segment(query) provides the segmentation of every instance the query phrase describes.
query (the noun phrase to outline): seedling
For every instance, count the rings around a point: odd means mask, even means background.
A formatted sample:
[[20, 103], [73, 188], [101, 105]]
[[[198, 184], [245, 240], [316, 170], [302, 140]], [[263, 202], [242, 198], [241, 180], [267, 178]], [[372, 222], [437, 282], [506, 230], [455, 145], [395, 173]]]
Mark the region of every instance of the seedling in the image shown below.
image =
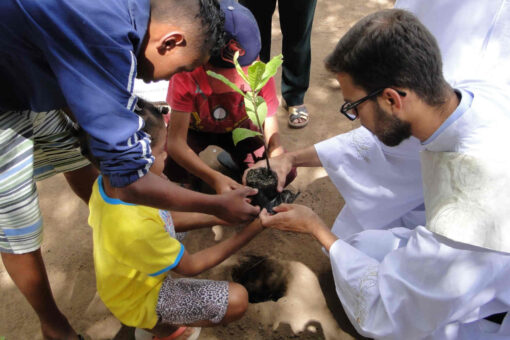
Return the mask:
[[262, 138], [263, 143], [267, 169], [261, 168], [252, 169], [247, 173], [246, 180], [246, 184], [259, 190], [252, 200], [252, 204], [267, 208], [270, 213], [273, 213], [272, 208], [282, 203], [292, 203], [299, 193], [294, 194], [288, 190], [278, 193], [276, 189], [277, 185], [277, 174], [271, 170], [269, 161], [268, 148], [264, 131], [263, 126], [264, 121], [267, 115], [267, 104], [263, 98], [258, 94], [267, 83], [276, 73], [283, 61], [281, 54], [271, 59], [267, 64], [260, 61], [255, 61], [249, 66], [246, 74], [238, 62], [239, 53], [237, 51], [233, 58], [236, 70], [241, 77], [251, 89], [245, 93], [237, 86], [225, 77], [211, 71], [207, 71], [208, 75], [217, 79], [229, 86], [235, 91], [244, 97], [245, 109], [250, 120], [258, 127], [259, 131], [255, 131], [244, 128], [237, 128], [232, 131], [233, 141], [235, 145], [246, 138], [257, 137]]
[[262, 96], [258, 95], [261, 90], [276, 73], [283, 61], [281, 54], [271, 59], [267, 64], [260, 61], [255, 61], [249, 66], [246, 74], [238, 62], [239, 52], [236, 52], [233, 59], [236, 70], [241, 77], [251, 89], [245, 93], [237, 86], [225, 77], [209, 70], [207, 72], [208, 75], [221, 81], [230, 87], [235, 91], [244, 97], [245, 108], [249, 119], [259, 128], [259, 132], [244, 128], [237, 128], [233, 130], [232, 134], [234, 145], [245, 139], [257, 136], [263, 140], [265, 157], [268, 171], [271, 170], [269, 162], [268, 149], [263, 127], [263, 123], [267, 115], [267, 104]]

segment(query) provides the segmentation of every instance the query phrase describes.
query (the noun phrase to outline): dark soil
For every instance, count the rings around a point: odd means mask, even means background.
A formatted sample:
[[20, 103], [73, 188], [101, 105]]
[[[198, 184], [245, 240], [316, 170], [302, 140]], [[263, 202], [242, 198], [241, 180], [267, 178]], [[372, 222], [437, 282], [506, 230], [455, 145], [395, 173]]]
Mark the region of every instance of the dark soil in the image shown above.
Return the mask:
[[274, 171], [270, 171], [266, 168], [256, 168], [248, 171], [246, 179], [246, 184], [251, 187], [258, 189], [258, 193], [252, 199], [252, 204], [257, 205], [261, 207], [266, 208], [269, 213], [274, 213], [273, 208], [283, 203], [291, 203], [299, 196], [299, 192], [295, 194], [288, 190], [283, 190], [281, 194], [277, 192], [277, 175]]
[[284, 295], [287, 289], [288, 275], [288, 270], [276, 260], [264, 256], [250, 255], [246, 255], [241, 261], [239, 265], [235, 266], [232, 271], [232, 280], [242, 285], [247, 289], [249, 296], [249, 303], [255, 303], [262, 302], [271, 300], [276, 301]]

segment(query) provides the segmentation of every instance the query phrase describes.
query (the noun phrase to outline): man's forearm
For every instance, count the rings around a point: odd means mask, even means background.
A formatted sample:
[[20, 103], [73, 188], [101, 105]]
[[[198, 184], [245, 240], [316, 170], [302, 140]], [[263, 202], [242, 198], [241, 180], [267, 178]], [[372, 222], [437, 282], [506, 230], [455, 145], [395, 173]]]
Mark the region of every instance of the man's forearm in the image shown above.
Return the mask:
[[315, 148], [312, 144], [312, 146], [299, 150], [286, 153], [286, 155], [289, 159], [293, 167], [321, 167], [322, 165], [319, 158]]
[[326, 225], [322, 223], [317, 223], [317, 224], [313, 229], [312, 233], [311, 233], [316, 240], [329, 252], [330, 249], [334, 242], [338, 240], [338, 237], [332, 233], [330, 229], [326, 227]]

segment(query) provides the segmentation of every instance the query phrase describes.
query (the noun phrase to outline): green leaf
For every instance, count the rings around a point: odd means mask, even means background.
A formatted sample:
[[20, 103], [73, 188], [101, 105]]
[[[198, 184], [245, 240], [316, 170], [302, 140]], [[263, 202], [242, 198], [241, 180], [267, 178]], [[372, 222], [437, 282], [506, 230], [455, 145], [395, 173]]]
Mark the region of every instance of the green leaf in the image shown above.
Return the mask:
[[251, 89], [254, 89], [259, 88], [258, 87], [266, 68], [266, 66], [263, 62], [259, 61], [256, 61], [250, 65], [248, 69], [248, 78]]
[[251, 121], [262, 130], [262, 126], [258, 124], [256, 113], [257, 114], [261, 125], [262, 125], [267, 115], [267, 105], [263, 97], [258, 96], [256, 99], [257, 113], [255, 111], [251, 97], [252, 92], [248, 92], [244, 100], [245, 104], [245, 108], [248, 116]]
[[206, 71], [209, 76], [217, 79], [221, 81], [232, 88], [233, 90], [237, 92], [243, 96], [246, 96], [244, 92], [238, 87], [224, 76], [220, 74], [218, 74], [212, 71], [208, 70]]
[[259, 132], [244, 128], [237, 128], [233, 130], [232, 134], [234, 145], [247, 138], [250, 138], [255, 136], [259, 136], [263, 135]]
[[249, 81], [246, 75], [243, 70], [238, 61], [239, 56], [239, 52], [237, 51], [234, 56], [234, 64], [238, 73], [245, 82], [249, 85]]
[[264, 87], [271, 77], [272, 77], [276, 74], [278, 69], [283, 62], [283, 58], [282, 54], [281, 54], [274, 57], [266, 64], [264, 72], [260, 81], [256, 88], [255, 87], [254, 91], [259, 91]]

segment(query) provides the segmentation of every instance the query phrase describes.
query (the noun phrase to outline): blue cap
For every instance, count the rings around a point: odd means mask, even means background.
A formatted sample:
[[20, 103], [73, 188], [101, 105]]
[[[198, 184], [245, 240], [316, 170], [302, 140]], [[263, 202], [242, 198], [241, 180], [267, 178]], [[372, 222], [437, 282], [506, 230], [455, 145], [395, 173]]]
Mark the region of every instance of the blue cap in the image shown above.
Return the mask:
[[214, 66], [225, 68], [234, 68], [233, 59], [236, 50], [240, 55], [238, 60], [241, 66], [245, 66], [249, 65], [258, 58], [261, 47], [261, 41], [260, 32], [256, 20], [250, 10], [233, 0], [220, 0], [220, 6], [225, 16], [224, 28], [226, 35], [226, 44], [221, 50], [220, 56], [212, 56], [209, 62]]

